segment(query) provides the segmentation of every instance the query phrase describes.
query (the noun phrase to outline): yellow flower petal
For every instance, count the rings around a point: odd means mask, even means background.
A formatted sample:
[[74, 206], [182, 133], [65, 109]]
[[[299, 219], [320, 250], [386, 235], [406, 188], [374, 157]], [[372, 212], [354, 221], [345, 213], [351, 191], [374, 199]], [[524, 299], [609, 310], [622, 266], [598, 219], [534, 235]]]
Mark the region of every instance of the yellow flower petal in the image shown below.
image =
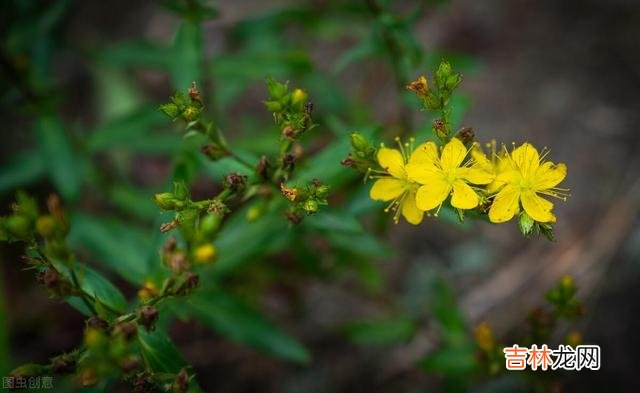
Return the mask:
[[486, 155], [479, 146], [475, 146], [470, 153], [475, 165], [489, 172], [493, 170], [493, 165]]
[[462, 162], [467, 154], [467, 150], [462, 142], [457, 138], [452, 138], [450, 142], [444, 147], [440, 159], [442, 167], [444, 171], [448, 171], [459, 167]]
[[498, 223], [509, 221], [519, 209], [518, 200], [519, 202], [519, 190], [511, 185], [507, 185], [497, 194], [493, 202], [489, 211], [489, 218], [491, 222]]
[[544, 162], [538, 169], [535, 174], [534, 187], [537, 190], [543, 190], [555, 187], [558, 184], [566, 177], [567, 172], [567, 168], [565, 164], [561, 163], [556, 165], [551, 162]]
[[436, 162], [438, 159], [438, 149], [435, 143], [430, 141], [420, 145], [414, 150], [409, 159], [409, 163], [417, 163], [426, 161], [432, 163]]
[[416, 197], [416, 204], [418, 209], [425, 211], [431, 210], [439, 206], [448, 196], [451, 190], [451, 186], [442, 179], [435, 178], [427, 185], [423, 185], [417, 190]]
[[519, 169], [524, 177], [526, 178], [535, 173], [538, 168], [539, 164], [539, 155], [537, 149], [532, 145], [528, 143], [524, 143], [513, 151], [511, 154], [511, 156], [515, 164]]
[[381, 167], [385, 169], [388, 173], [397, 178], [405, 178], [406, 176], [404, 168], [404, 160], [401, 153], [397, 149], [393, 149], [382, 147], [377, 151], [377, 160]]
[[540, 222], [555, 222], [555, 216], [550, 212], [553, 208], [553, 204], [545, 199], [542, 198], [532, 191], [529, 191], [522, 194], [520, 197], [524, 211], [534, 220]]
[[388, 177], [379, 179], [374, 183], [370, 191], [370, 198], [374, 200], [389, 201], [396, 198], [402, 194], [405, 190], [405, 184], [403, 181], [393, 178]]
[[494, 180], [495, 176], [483, 169], [477, 166], [472, 166], [470, 167], [457, 169], [457, 173], [459, 177], [465, 180], [470, 183], [477, 184], [489, 184]]
[[402, 206], [402, 214], [406, 221], [413, 225], [417, 225], [421, 223], [423, 219], [424, 212], [416, 207], [416, 192], [409, 192], [405, 197]]
[[453, 183], [453, 193], [451, 201], [451, 205], [459, 209], [471, 209], [476, 207], [479, 203], [479, 199], [477, 195], [473, 189], [467, 184], [463, 180], [458, 180]]
[[422, 184], [429, 184], [440, 180], [444, 178], [444, 175], [441, 169], [437, 168], [434, 163], [427, 161], [423, 161], [419, 162], [411, 162], [406, 165], [405, 169], [409, 180]]

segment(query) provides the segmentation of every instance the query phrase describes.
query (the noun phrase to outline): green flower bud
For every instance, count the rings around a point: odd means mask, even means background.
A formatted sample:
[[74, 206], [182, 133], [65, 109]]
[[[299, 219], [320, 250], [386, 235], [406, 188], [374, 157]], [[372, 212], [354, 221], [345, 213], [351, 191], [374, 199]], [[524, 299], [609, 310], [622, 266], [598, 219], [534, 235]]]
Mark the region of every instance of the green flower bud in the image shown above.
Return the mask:
[[313, 199], [309, 199], [304, 202], [304, 203], [302, 207], [305, 211], [308, 214], [312, 214], [318, 211], [318, 202]]
[[200, 229], [205, 236], [211, 236], [216, 232], [220, 225], [221, 219], [219, 215], [213, 214], [207, 214], [200, 222]]
[[441, 102], [439, 98], [433, 93], [429, 93], [424, 100], [425, 105], [427, 109], [433, 110], [440, 109], [441, 105]]
[[326, 185], [320, 185], [319, 187], [318, 185], [316, 192], [316, 196], [320, 199], [325, 199], [328, 197], [330, 189], [330, 187]]
[[462, 80], [462, 78], [460, 74], [454, 74], [447, 77], [445, 84], [446, 89], [450, 91], [454, 90], [460, 83]]
[[351, 140], [351, 144], [355, 151], [365, 151], [370, 147], [370, 143], [369, 142], [362, 134], [355, 132], [350, 135]]
[[25, 239], [29, 237], [32, 229], [30, 221], [25, 217], [21, 215], [14, 214], [6, 218], [4, 225], [6, 229], [10, 234], [19, 239]]
[[283, 108], [282, 104], [278, 101], [274, 100], [267, 100], [269, 101], [265, 101], [265, 105], [268, 111], [271, 112], [280, 112]]
[[167, 103], [169, 104], [164, 104], [159, 107], [159, 110], [167, 116], [171, 118], [171, 119], [175, 119], [180, 113], [180, 108], [176, 105], [172, 103]]
[[164, 210], [174, 210], [181, 206], [182, 202], [175, 197], [173, 193], [164, 192], [166, 193], [161, 193], [154, 195], [154, 199], [157, 206]]
[[268, 78], [266, 82], [267, 82], [267, 87], [269, 95], [274, 98], [278, 99], [283, 97], [287, 92], [287, 85], [283, 83], [281, 83], [277, 81], [272, 78]]

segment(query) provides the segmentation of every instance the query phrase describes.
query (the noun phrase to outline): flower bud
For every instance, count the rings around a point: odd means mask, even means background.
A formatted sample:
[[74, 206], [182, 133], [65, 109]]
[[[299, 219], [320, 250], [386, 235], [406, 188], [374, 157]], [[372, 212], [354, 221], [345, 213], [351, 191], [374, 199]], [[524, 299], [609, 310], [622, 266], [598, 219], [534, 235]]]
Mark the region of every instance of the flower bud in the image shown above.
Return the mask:
[[286, 187], [284, 183], [281, 183], [280, 186], [282, 194], [290, 201], [292, 202], [296, 200], [298, 193], [298, 189], [296, 188], [292, 188]]
[[225, 176], [223, 180], [223, 186], [235, 192], [240, 191], [246, 186], [247, 176], [241, 175], [236, 172], [232, 172]]
[[494, 343], [493, 334], [488, 324], [483, 321], [475, 330], [475, 336], [476, 342], [479, 348], [488, 353], [493, 347]]
[[168, 103], [166, 104], [160, 105], [159, 110], [167, 116], [171, 118], [171, 119], [175, 119], [180, 113], [180, 109], [176, 104], [172, 103]]
[[216, 161], [224, 157], [229, 155], [228, 151], [216, 143], [210, 143], [201, 147], [201, 152], [206, 156], [212, 160]]
[[4, 225], [6, 229], [10, 234], [19, 239], [25, 239], [29, 237], [31, 233], [31, 222], [25, 217], [21, 215], [15, 214], [6, 218]]
[[320, 199], [325, 199], [328, 197], [330, 189], [330, 187], [326, 185], [321, 185], [317, 187], [315, 195]]
[[452, 74], [454, 75], [449, 75], [446, 80], [445, 85], [446, 89], [450, 91], [454, 90], [461, 82], [462, 78], [460, 74]]
[[282, 98], [287, 92], [287, 86], [285, 83], [281, 83], [277, 81], [272, 78], [268, 78], [267, 81], [267, 89], [270, 96], [277, 99]]
[[270, 165], [268, 161], [268, 158], [264, 155], [262, 156], [261, 156], [260, 160], [256, 168], [256, 173], [261, 177], [264, 179], [268, 179], [268, 173]]
[[475, 134], [472, 128], [470, 127], [464, 127], [459, 130], [457, 135], [455, 136], [463, 142], [463, 144], [467, 145], [472, 142], [473, 142]]
[[199, 276], [192, 272], [187, 272], [183, 278], [181, 283], [178, 286], [175, 293], [181, 296], [187, 295], [189, 293], [199, 285]]
[[207, 214], [201, 219], [200, 224], [200, 230], [204, 236], [210, 236], [214, 234], [218, 229], [220, 225], [221, 221], [221, 217], [216, 214]]
[[189, 198], [189, 191], [186, 185], [183, 181], [176, 181], [178, 182], [174, 182], [174, 192], [175, 198], [176, 198], [181, 201], [183, 201]]
[[215, 247], [211, 244], [205, 244], [196, 248], [195, 253], [194, 251], [196, 263], [202, 264], [206, 264], [211, 262], [215, 259], [217, 252]]
[[94, 316], [91, 316], [86, 322], [86, 324], [87, 328], [91, 329], [95, 329], [103, 331], [107, 330], [109, 326], [108, 322], [98, 317]]
[[365, 151], [370, 147], [370, 143], [369, 142], [362, 134], [354, 132], [350, 135], [351, 143], [352, 146], [354, 150], [359, 151]]
[[138, 323], [144, 327], [148, 331], [155, 330], [155, 324], [159, 317], [159, 313], [156, 307], [150, 306], [141, 306], [138, 312]]
[[281, 111], [283, 108], [282, 104], [278, 101], [272, 100], [267, 100], [269, 101], [265, 101], [265, 105], [268, 111], [277, 113]]
[[421, 75], [415, 80], [410, 83], [406, 86], [407, 89], [414, 92], [417, 95], [422, 98], [426, 98], [429, 92], [429, 88], [427, 80], [425, 76]]
[[157, 206], [164, 210], [173, 210], [177, 209], [183, 205], [182, 201], [176, 198], [174, 194], [167, 192], [163, 193], [159, 193], [154, 195], [154, 200]]
[[55, 221], [53, 217], [49, 215], [40, 216], [36, 222], [36, 230], [42, 237], [46, 238], [51, 237], [54, 231], [55, 227]]
[[307, 214], [312, 214], [317, 212], [319, 207], [317, 201], [313, 199], [309, 199], [304, 202], [303, 207], [303, 208]]
[[174, 274], [180, 274], [190, 268], [190, 264], [183, 252], [174, 252], [168, 259], [167, 264]]
[[292, 104], [298, 107], [302, 107], [302, 105], [306, 102], [308, 98], [308, 94], [303, 90], [299, 88], [296, 88], [292, 93]]
[[185, 368], [182, 368], [176, 376], [172, 386], [172, 393], [185, 393], [188, 391], [190, 378]]
[[137, 336], [137, 330], [136, 326], [132, 323], [128, 322], [121, 322], [114, 327], [114, 335], [123, 337], [127, 341], [131, 340]]
[[153, 282], [147, 281], [144, 285], [138, 292], [138, 296], [140, 300], [144, 302], [149, 300], [158, 294], [158, 292], [157, 288]]
[[194, 106], [191, 105], [186, 108], [182, 114], [183, 118], [187, 121], [191, 121], [195, 120], [199, 117], [200, 111], [200, 109]]

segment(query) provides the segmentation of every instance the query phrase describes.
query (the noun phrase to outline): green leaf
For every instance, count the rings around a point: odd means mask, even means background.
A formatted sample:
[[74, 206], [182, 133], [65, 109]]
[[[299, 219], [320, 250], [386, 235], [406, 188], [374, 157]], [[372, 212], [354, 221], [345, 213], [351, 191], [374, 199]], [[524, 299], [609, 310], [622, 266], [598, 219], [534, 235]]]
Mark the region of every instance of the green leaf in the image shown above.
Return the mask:
[[228, 294], [217, 291], [200, 291], [192, 296], [190, 300], [186, 305], [196, 317], [206, 325], [234, 341], [248, 345], [273, 356], [297, 363], [305, 364], [310, 362], [310, 355], [306, 348], [297, 341], [284, 333], [261, 315], [238, 299]]
[[[92, 297], [98, 300], [107, 306], [119, 313], [124, 313], [127, 307], [127, 303], [125, 298], [118, 288], [114, 286], [111, 282], [95, 270], [83, 264], [75, 262], [69, 265], [54, 259], [52, 262], [55, 268], [65, 277], [72, 282], [75, 276], [82, 290]], [[70, 304], [74, 305], [78, 303], [69, 302]]]
[[0, 170], [0, 193], [12, 192], [16, 189], [30, 184], [38, 180], [47, 173], [45, 162], [39, 150], [35, 151], [28, 151], [17, 154], [10, 162], [5, 164]]
[[148, 221], [153, 220], [158, 214], [158, 209], [150, 195], [152, 194], [149, 190], [140, 189], [124, 184], [117, 184], [109, 189], [109, 200], [114, 204], [124, 211], [135, 217]]
[[197, 23], [184, 21], [178, 30], [173, 43], [173, 52], [170, 56], [169, 70], [171, 74], [174, 86], [178, 89], [185, 89], [190, 86], [192, 82], [201, 80], [202, 52], [202, 39], [201, 26]]
[[138, 329], [138, 341], [142, 355], [146, 364], [154, 371], [164, 373], [171, 373], [175, 374], [188, 365], [175, 345], [166, 333], [159, 329], [152, 332], [148, 332], [143, 329]]
[[36, 138], [39, 143], [40, 152], [44, 160], [51, 179], [62, 196], [68, 200], [75, 200], [79, 194], [80, 188], [82, 184], [82, 160], [75, 153], [69, 138], [60, 119], [54, 115], [44, 115], [37, 120], [35, 127]]
[[448, 347], [438, 351], [426, 357], [420, 361], [420, 366], [428, 371], [448, 376], [459, 376], [469, 374], [475, 372], [479, 365], [476, 357], [475, 346], [471, 343], [468, 345], [457, 347]]
[[219, 258], [212, 268], [214, 275], [223, 275], [235, 270], [245, 263], [265, 258], [269, 253], [285, 246], [290, 232], [287, 221], [280, 215], [282, 203], [277, 203], [272, 209], [258, 220], [248, 225], [246, 218], [246, 208], [231, 217], [222, 228], [215, 243], [219, 253]]
[[394, 317], [385, 319], [378, 320], [354, 322], [347, 325], [343, 328], [345, 333], [350, 340], [359, 345], [389, 345], [406, 342], [413, 336], [416, 330], [416, 325], [414, 321], [405, 317]]
[[308, 219], [303, 221], [303, 225], [310, 228], [321, 231], [351, 233], [362, 233], [363, 231], [362, 225], [352, 216], [345, 212], [335, 211], [330, 212], [326, 211], [321, 211]]
[[[131, 145], [132, 139], [139, 140], [144, 140], [153, 143], [157, 135], [153, 135], [149, 132], [152, 128], [166, 124], [165, 118], [157, 111], [150, 107], [146, 106], [117, 117], [111, 121], [93, 131], [87, 139], [87, 148], [92, 152], [97, 152], [119, 147], [127, 149], [131, 149]], [[178, 137], [174, 137], [173, 141], [174, 145]]]
[[147, 253], [151, 245], [151, 240], [147, 232], [138, 229], [131, 225], [112, 219], [92, 217], [82, 214], [74, 214], [71, 219], [71, 231], [69, 235], [69, 241], [74, 249], [86, 250], [98, 262], [116, 272], [124, 279], [136, 285], [142, 284], [152, 273], [151, 268], [148, 263]]

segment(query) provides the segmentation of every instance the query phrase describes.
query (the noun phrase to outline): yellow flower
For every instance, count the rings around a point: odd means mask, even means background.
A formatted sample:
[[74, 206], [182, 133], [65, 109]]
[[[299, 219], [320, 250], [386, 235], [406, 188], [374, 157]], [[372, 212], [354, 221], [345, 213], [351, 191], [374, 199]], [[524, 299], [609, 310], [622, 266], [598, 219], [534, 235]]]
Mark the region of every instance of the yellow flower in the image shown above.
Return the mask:
[[497, 144], [495, 140], [492, 141], [486, 145], [490, 150], [490, 155], [488, 158], [478, 143], [475, 143], [470, 153], [474, 163], [473, 165], [481, 169], [494, 175], [494, 180], [486, 186], [485, 192], [490, 195], [494, 194], [498, 191], [505, 185], [504, 181], [498, 178], [498, 175], [512, 168], [509, 160], [504, 159], [506, 151], [504, 148], [497, 152]]
[[453, 138], [442, 150], [440, 155], [434, 142], [427, 142], [421, 147], [424, 151], [422, 155], [423, 160], [409, 163], [407, 169], [409, 179], [421, 184], [416, 193], [416, 204], [418, 209], [428, 211], [440, 207], [445, 200], [452, 194], [451, 205], [459, 209], [473, 209], [478, 205], [480, 200], [476, 192], [469, 184], [487, 184], [493, 181], [494, 176], [469, 160], [465, 161], [468, 151], [459, 139]]
[[398, 223], [400, 213], [410, 223], [417, 226], [423, 219], [424, 212], [416, 207], [416, 191], [419, 185], [408, 178], [406, 167], [411, 163], [425, 161], [425, 153], [424, 144], [415, 149], [408, 158], [405, 149], [412, 150], [413, 138], [410, 143], [403, 146], [397, 139], [400, 149], [393, 149], [382, 146], [377, 153], [377, 158], [379, 165], [384, 169], [383, 176], [378, 176], [378, 180], [373, 185], [370, 191], [370, 196], [372, 200], [388, 201], [392, 201], [384, 211], [394, 210], [394, 221]]
[[502, 187], [495, 197], [489, 212], [489, 218], [491, 222], [498, 223], [509, 221], [520, 209], [520, 205], [529, 216], [534, 220], [542, 223], [555, 222], [556, 218], [552, 212], [553, 204], [538, 195], [540, 194], [566, 200], [568, 190], [555, 187], [566, 177], [567, 169], [565, 164], [561, 163], [557, 165], [549, 161], [542, 161], [547, 153], [543, 152], [542, 158], [535, 147], [528, 143], [525, 143], [503, 157], [501, 161], [506, 161], [502, 172], [496, 177], [496, 181], [503, 183]]

